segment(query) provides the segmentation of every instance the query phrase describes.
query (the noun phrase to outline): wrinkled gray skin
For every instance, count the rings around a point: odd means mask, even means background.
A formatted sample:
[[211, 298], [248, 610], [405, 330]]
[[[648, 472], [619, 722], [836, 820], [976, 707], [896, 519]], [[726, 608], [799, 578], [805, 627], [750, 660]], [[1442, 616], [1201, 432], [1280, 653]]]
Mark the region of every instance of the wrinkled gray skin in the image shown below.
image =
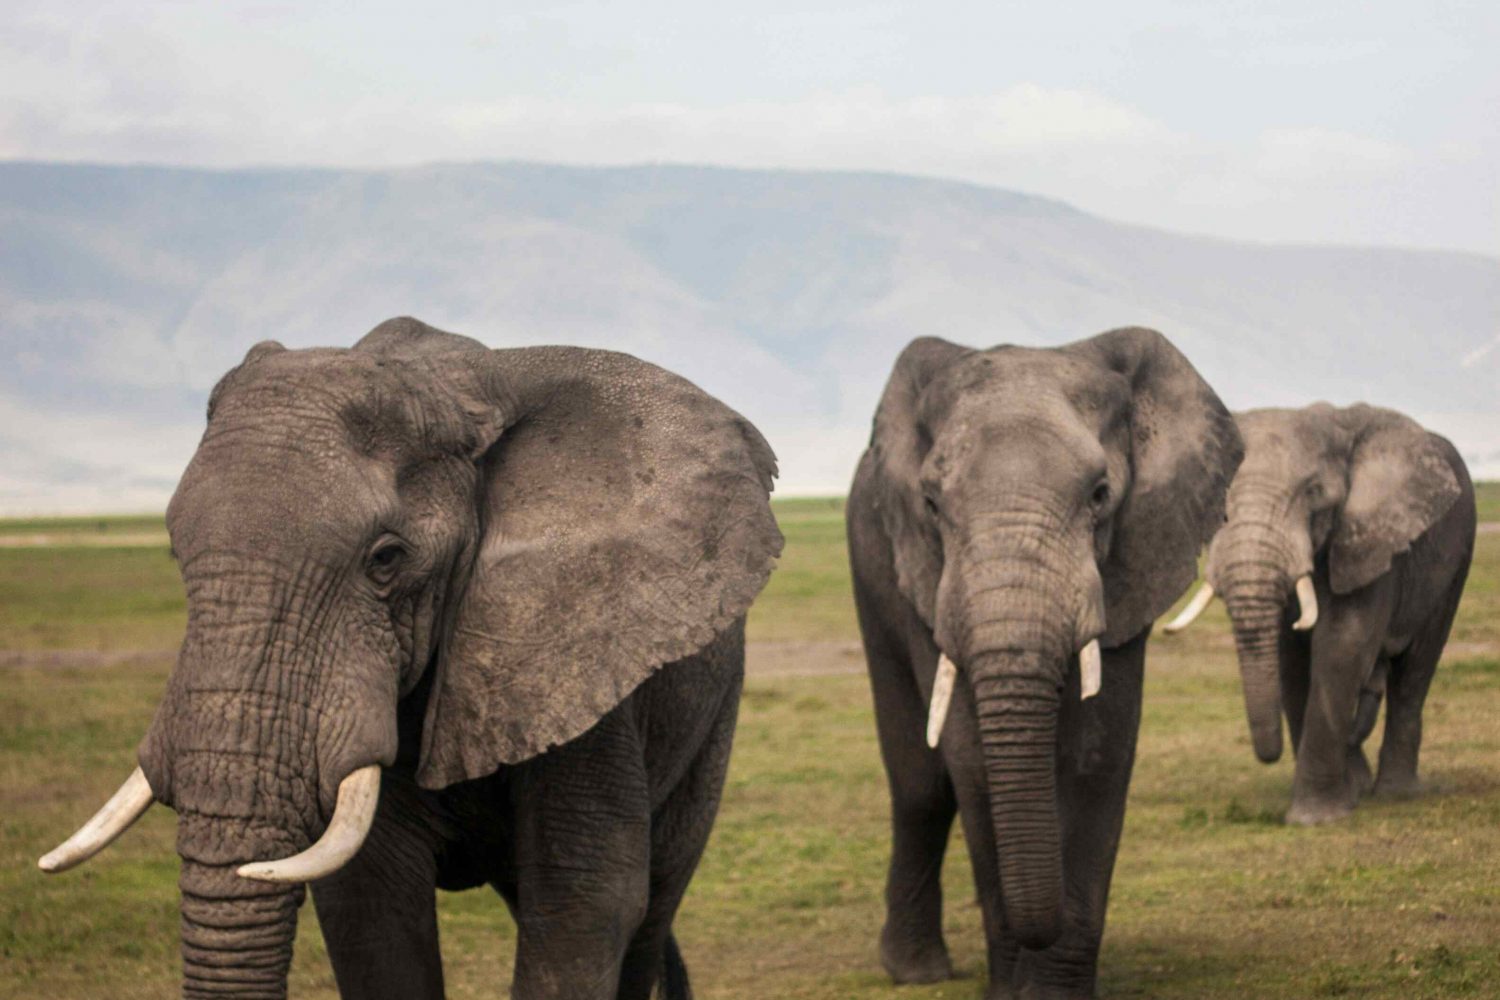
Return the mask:
[[[1303, 409], [1252, 410], [1237, 416], [1247, 453], [1229, 493], [1227, 522], [1212, 544], [1205, 574], [1225, 603], [1233, 625], [1254, 749], [1261, 761], [1274, 762], [1282, 753], [1281, 713], [1284, 709], [1297, 761], [1289, 823], [1314, 824], [1346, 816], [1373, 781], [1361, 746], [1373, 728], [1382, 696], [1388, 696], [1386, 728], [1374, 790], [1397, 795], [1416, 792], [1423, 704], [1466, 579], [1475, 539], [1475, 495], [1466, 468], [1452, 444], [1398, 413], [1363, 405], [1340, 409], [1322, 403]], [[1291, 630], [1300, 610], [1293, 591], [1295, 580], [1309, 573], [1314, 581], [1320, 616], [1310, 633]]]
[[[1001, 347], [979, 352], [930, 337], [914, 341], [900, 356], [883, 397], [849, 497], [848, 526], [854, 585], [892, 801], [893, 844], [880, 956], [897, 982], [933, 981], [952, 975], [941, 927], [941, 865], [955, 811], [962, 817], [988, 943], [989, 997], [1089, 997], [1094, 991], [1097, 958], [1138, 730], [1145, 642], [1152, 622], [1193, 581], [1197, 554], [1223, 520], [1223, 496], [1241, 453], [1231, 415], [1186, 360], [1159, 332], [1125, 328], [1053, 350]], [[940, 649], [960, 671], [950, 713], [937, 751], [924, 743], [928, 706]], [[1102, 693], [1081, 702], [1077, 651], [1097, 636], [1103, 645]]]
[[340, 780], [363, 764], [384, 764], [378, 815], [359, 855], [312, 890], [342, 996], [441, 997], [443, 990], [432, 890], [491, 885], [505, 898], [520, 928], [513, 994], [519, 998], [646, 998], [661, 977], [667, 996], [687, 996], [686, 975], [669, 932], [716, 812], [735, 720], [743, 663], [743, 617], [782, 543], [767, 502], [775, 460], [750, 424], [685, 381], [626, 355], [567, 348], [497, 350], [402, 319], [380, 325], [351, 350], [290, 351], [262, 343], [214, 389], [207, 431], [171, 503], [167, 522], [188, 592], [189, 624], [177, 666], [138, 758], [156, 797], [179, 812], [184, 996], [284, 997], [301, 888], [243, 879], [235, 866], [301, 851], [324, 830]]

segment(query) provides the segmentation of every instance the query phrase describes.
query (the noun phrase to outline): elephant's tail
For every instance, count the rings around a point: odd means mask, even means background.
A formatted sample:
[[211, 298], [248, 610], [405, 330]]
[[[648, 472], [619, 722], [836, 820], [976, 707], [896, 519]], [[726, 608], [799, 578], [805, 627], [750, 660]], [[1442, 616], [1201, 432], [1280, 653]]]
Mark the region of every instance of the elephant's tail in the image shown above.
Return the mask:
[[692, 1000], [692, 992], [687, 971], [674, 935], [669, 933], [665, 941], [662, 972], [658, 994], [661, 1000]]

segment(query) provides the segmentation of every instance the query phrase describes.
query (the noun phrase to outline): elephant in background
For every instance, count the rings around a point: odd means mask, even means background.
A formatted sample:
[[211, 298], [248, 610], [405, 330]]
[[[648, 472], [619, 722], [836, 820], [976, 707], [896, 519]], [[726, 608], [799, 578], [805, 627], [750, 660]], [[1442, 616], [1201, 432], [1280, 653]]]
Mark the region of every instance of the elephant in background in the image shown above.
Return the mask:
[[1229, 411], [1181, 353], [1161, 333], [1133, 327], [1050, 350], [1005, 346], [979, 351], [934, 338], [917, 339], [903, 351], [886, 387], [848, 500], [848, 534], [855, 592], [892, 805], [893, 841], [879, 954], [897, 982], [931, 982], [953, 974], [941, 928], [941, 868], [955, 811], [961, 815], [986, 932], [990, 997], [1091, 997], [1139, 725], [1145, 646], [1151, 625], [1195, 579], [1197, 555], [1223, 522], [1225, 492], [1242, 455], [1239, 435]]
[[[1218, 594], [1231, 617], [1255, 754], [1265, 763], [1278, 760], [1282, 750], [1281, 714], [1284, 710], [1297, 763], [1288, 822], [1311, 825], [1347, 816], [1363, 792], [1409, 795], [1417, 791], [1423, 705], [1461, 596], [1476, 541], [1475, 492], [1464, 463], [1452, 444], [1399, 413], [1362, 404], [1341, 409], [1322, 403], [1302, 409], [1260, 409], [1236, 416], [1246, 447], [1245, 459], [1230, 489], [1227, 522], [1211, 544], [1204, 586], [1168, 631], [1181, 630]], [[1376, 781], [1361, 747], [1373, 728], [1383, 696], [1388, 707]]]
[[189, 621], [177, 664], [127, 784], [80, 833], [40, 862], [58, 871], [97, 853], [155, 799], [178, 811], [184, 996], [284, 997], [298, 907], [309, 882], [342, 996], [432, 999], [444, 993], [433, 888], [495, 887], [519, 925], [513, 995], [519, 998], [646, 998], [658, 983], [670, 998], [690, 995], [671, 923], [712, 826], [725, 776], [743, 673], [743, 620], [783, 544], [767, 499], [776, 467], [770, 448], [747, 421], [681, 378], [621, 353], [558, 347], [499, 350], [403, 318], [378, 325], [352, 349], [289, 350], [262, 342], [212, 391], [206, 432], [169, 505], [168, 528], [188, 594]]

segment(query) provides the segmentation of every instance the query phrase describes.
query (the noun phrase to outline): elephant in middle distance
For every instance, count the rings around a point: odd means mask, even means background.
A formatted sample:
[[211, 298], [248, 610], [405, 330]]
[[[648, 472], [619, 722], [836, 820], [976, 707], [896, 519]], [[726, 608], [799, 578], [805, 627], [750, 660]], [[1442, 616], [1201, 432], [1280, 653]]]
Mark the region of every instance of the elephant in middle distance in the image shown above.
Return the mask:
[[988, 997], [1092, 997], [1108, 892], [1121, 829], [1140, 716], [1145, 645], [1151, 625], [1195, 579], [1197, 554], [1223, 521], [1225, 492], [1243, 451], [1229, 411], [1181, 353], [1158, 332], [1133, 327], [1050, 350], [1005, 346], [979, 351], [934, 338], [917, 339], [903, 351], [888, 382], [849, 496], [847, 521], [854, 587], [892, 803], [893, 842], [880, 951], [883, 965], [898, 982], [934, 981], [952, 975], [941, 927], [941, 868], [955, 812], [961, 815], [984, 920], [989, 966]]
[[[1260, 409], [1237, 414], [1247, 453], [1228, 495], [1228, 521], [1211, 544], [1204, 587], [1167, 632], [1183, 629], [1217, 593], [1224, 599], [1233, 626], [1254, 750], [1263, 763], [1281, 758], [1281, 714], [1285, 712], [1297, 763], [1288, 822], [1309, 825], [1347, 816], [1365, 790], [1408, 795], [1416, 790], [1423, 705], [1464, 586], [1477, 532], [1474, 487], [1453, 444], [1397, 412], [1361, 404], [1341, 409], [1322, 403], [1299, 409]], [[1388, 702], [1383, 747], [1375, 781], [1361, 747], [1374, 727], [1382, 697]]]

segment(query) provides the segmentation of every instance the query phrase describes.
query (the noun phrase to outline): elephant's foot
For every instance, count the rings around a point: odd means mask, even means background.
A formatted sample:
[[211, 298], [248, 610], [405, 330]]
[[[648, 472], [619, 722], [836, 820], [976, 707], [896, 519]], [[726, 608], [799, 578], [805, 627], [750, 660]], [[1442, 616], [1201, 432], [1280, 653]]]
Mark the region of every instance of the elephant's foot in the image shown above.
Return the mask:
[[1374, 786], [1374, 793], [1377, 797], [1398, 799], [1415, 798], [1423, 792], [1423, 786], [1415, 773], [1390, 774], [1383, 769]]
[[1362, 749], [1358, 747], [1351, 747], [1346, 758], [1350, 782], [1357, 795], [1369, 795], [1375, 785], [1375, 779], [1366, 757]]
[[1292, 806], [1285, 816], [1285, 822], [1290, 825], [1311, 826], [1328, 823], [1343, 819], [1353, 812], [1354, 803], [1346, 799], [1298, 799], [1293, 802]]
[[913, 941], [907, 936], [895, 933], [889, 927], [882, 933], [880, 952], [882, 966], [897, 984], [921, 984], [938, 982], [953, 978], [951, 962], [945, 945], [941, 940], [922, 942]]

